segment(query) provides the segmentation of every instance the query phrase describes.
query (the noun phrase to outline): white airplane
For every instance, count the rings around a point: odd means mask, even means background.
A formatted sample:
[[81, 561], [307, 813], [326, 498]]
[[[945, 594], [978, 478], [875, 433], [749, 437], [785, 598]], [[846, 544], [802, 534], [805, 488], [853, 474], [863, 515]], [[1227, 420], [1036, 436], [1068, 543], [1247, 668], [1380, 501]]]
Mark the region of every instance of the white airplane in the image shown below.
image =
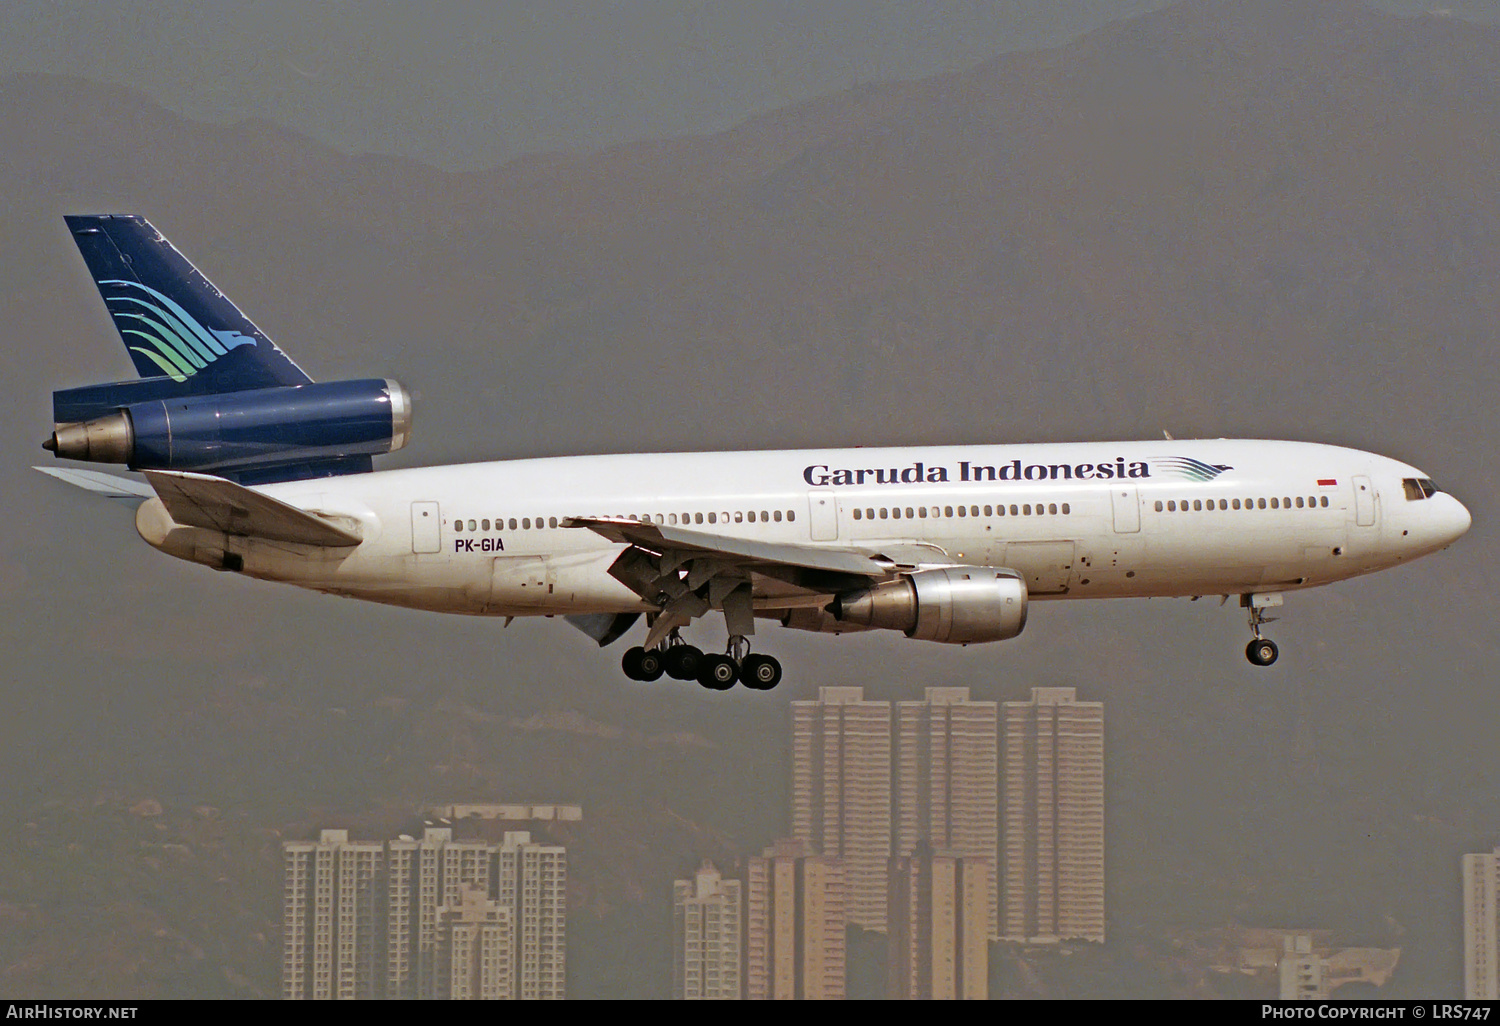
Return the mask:
[[[1237, 595], [1249, 614], [1251, 663], [1270, 666], [1279, 650], [1261, 631], [1282, 595], [1398, 565], [1448, 546], [1470, 527], [1470, 512], [1414, 466], [1367, 452], [1302, 442], [1220, 439], [562, 457], [374, 472], [370, 456], [401, 447], [410, 435], [411, 401], [399, 384], [381, 379], [315, 384], [141, 217], [91, 216], [67, 220], [142, 378], [57, 392], [50, 449], [60, 458], [127, 465], [147, 481], [64, 467], [36, 468], [80, 487], [137, 504], [136, 529], [151, 546], [183, 560], [314, 590], [425, 610], [492, 616], [560, 615], [605, 646], [646, 616], [647, 634], [622, 660], [628, 677], [696, 679], [708, 688], [772, 688], [783, 676], [778, 660], [749, 650], [758, 617], [803, 630], [832, 633], [885, 629], [926, 641], [968, 645], [1020, 635], [1032, 600]], [[681, 630], [710, 612], [723, 615], [730, 639], [724, 655], [705, 653], [683, 640]]]

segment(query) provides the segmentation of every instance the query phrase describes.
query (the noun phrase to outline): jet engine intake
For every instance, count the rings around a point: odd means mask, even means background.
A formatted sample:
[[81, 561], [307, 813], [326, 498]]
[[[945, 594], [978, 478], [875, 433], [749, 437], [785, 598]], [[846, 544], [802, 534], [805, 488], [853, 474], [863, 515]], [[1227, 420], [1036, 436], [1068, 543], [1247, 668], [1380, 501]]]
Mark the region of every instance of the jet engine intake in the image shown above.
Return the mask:
[[899, 630], [911, 638], [954, 644], [965, 644], [1007, 640], [1022, 633], [1028, 614], [1028, 595], [1025, 583], [1014, 571], [984, 567], [957, 566], [913, 572], [888, 583], [839, 595], [827, 610], [836, 620], [863, 627]]

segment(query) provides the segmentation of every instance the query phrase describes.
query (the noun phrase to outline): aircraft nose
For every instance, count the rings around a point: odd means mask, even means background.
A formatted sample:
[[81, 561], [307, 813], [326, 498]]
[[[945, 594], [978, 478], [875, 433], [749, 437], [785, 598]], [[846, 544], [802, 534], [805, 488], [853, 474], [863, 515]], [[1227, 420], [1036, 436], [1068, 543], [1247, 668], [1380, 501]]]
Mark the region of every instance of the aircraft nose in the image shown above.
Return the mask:
[[1468, 531], [1472, 523], [1472, 516], [1466, 507], [1455, 498], [1452, 498], [1450, 510], [1445, 511], [1444, 534], [1449, 543], [1456, 540]]

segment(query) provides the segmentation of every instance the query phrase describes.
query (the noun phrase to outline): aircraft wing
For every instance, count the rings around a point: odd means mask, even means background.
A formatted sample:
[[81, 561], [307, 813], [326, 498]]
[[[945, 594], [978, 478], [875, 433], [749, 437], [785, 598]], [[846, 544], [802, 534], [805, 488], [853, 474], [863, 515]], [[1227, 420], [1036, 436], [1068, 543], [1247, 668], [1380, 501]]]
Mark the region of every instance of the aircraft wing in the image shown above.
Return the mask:
[[754, 611], [776, 610], [825, 603], [830, 595], [868, 585], [871, 580], [890, 576], [896, 565], [891, 561], [859, 551], [750, 540], [624, 518], [575, 517], [564, 520], [561, 526], [588, 529], [626, 547], [609, 569], [609, 574], [659, 609], [643, 646], [649, 649], [678, 628], [712, 609], [723, 610], [731, 636], [752, 634]]
[[658, 554], [669, 552], [715, 557], [751, 569], [782, 567], [866, 577], [885, 577], [893, 565], [857, 550], [817, 548], [789, 544], [760, 542], [622, 518], [575, 518], [564, 520], [562, 526], [587, 528], [614, 542], [626, 544]]
[[145, 475], [175, 522], [233, 535], [324, 547], [352, 547], [363, 540], [357, 531], [222, 478], [194, 473], [147, 470]]

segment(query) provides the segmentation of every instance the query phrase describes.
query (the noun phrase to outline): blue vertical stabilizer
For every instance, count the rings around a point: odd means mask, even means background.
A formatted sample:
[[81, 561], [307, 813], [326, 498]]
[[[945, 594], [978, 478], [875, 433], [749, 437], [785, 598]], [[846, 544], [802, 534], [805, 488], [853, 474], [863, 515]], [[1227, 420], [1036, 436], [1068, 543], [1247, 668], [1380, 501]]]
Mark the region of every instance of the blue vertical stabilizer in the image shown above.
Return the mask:
[[203, 394], [306, 384], [312, 380], [143, 217], [123, 215], [67, 216], [66, 221], [139, 375], [148, 378], [164, 377], [179, 384], [181, 394]]

